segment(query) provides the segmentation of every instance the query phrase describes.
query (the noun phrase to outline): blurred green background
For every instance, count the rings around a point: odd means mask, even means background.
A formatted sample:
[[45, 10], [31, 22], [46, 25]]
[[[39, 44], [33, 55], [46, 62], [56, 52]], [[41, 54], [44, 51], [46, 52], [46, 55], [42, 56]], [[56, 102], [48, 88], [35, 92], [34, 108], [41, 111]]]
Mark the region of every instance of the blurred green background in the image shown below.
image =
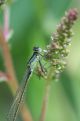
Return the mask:
[[[55, 31], [57, 23], [59, 23], [61, 18], [64, 14], [67, 9], [72, 8], [78, 8], [79, 13], [80, 11], [80, 1], [78, 0], [15, 0], [15, 1], [10, 7], [10, 26], [14, 31], [13, 37], [9, 40], [10, 48], [11, 53], [15, 70], [17, 78], [21, 81], [22, 78], [25, 70], [25, 66], [27, 61], [31, 55], [32, 53], [32, 48], [35, 46], [39, 46], [43, 48], [49, 43], [51, 33]], [[73, 28], [74, 34], [75, 32], [70, 50], [71, 51], [68, 57], [67, 62], [68, 64], [66, 68], [60, 77], [60, 81], [57, 82], [53, 81], [51, 87], [50, 95], [49, 100], [47, 113], [46, 117], [46, 121], [80, 121], [80, 16]], [[45, 83], [43, 79], [39, 79], [34, 73], [30, 80], [27, 91], [26, 97], [26, 101], [32, 115], [34, 121], [38, 121], [40, 116], [41, 109]], [[10, 89], [7, 84], [7, 83], [3, 82], [1, 83], [0, 84], [0, 121], [6, 121], [6, 116], [9, 110], [12, 103], [13, 97]], [[5, 71], [3, 56], [0, 50], [0, 69], [1, 71]], [[1, 9], [0, 12], [0, 25], [3, 25], [3, 13]], [[21, 119], [17, 119], [17, 121], [21, 121]]]

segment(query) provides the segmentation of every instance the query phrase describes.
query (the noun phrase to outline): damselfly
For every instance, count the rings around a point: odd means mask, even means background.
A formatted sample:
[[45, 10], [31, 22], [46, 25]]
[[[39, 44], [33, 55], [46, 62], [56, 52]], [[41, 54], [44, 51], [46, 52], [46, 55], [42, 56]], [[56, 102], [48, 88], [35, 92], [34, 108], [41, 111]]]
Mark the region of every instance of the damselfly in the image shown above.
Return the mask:
[[[25, 90], [26, 87], [29, 79], [35, 67], [37, 62], [40, 62], [41, 48], [37, 47], [34, 47], [33, 50], [34, 51], [33, 54], [29, 60], [27, 64], [27, 68], [25, 74], [23, 78], [21, 87], [19, 88], [17, 92], [14, 100], [8, 115], [7, 120], [10, 121], [15, 121], [20, 108], [21, 104], [22, 103]], [[41, 67], [41, 62], [40, 65]]]

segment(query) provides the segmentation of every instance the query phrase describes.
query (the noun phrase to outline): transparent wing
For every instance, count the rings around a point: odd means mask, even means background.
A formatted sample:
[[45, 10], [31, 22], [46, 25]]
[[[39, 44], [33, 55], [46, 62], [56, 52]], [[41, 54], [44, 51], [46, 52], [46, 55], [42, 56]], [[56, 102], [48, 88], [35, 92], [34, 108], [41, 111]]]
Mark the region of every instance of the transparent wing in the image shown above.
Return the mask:
[[7, 121], [15, 121], [16, 119], [16, 117], [18, 113], [22, 103], [25, 90], [28, 80], [31, 74], [31, 70], [29, 67], [26, 72], [22, 81], [22, 85], [21, 86], [18, 90], [16, 94], [15, 98], [12, 105], [7, 118]]

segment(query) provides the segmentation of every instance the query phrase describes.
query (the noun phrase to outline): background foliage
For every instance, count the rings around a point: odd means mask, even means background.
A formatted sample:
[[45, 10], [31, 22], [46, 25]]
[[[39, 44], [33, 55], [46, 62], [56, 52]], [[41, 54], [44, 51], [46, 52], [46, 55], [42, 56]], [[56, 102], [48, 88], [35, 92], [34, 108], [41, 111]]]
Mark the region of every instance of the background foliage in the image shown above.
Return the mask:
[[[66, 10], [73, 7], [78, 8], [79, 12], [80, 10], [79, 6], [80, 2], [79, 0], [16, 0], [10, 7], [11, 16], [10, 17], [10, 25], [13, 30], [14, 30], [14, 34], [12, 38], [11, 38], [9, 42], [11, 51], [11, 53], [15, 70], [18, 80], [21, 80], [23, 76], [25, 70], [25, 66], [28, 59], [32, 53], [32, 50], [33, 46], [39, 46], [43, 48], [49, 43], [51, 33], [55, 31], [56, 30], [56, 26], [59, 22], [61, 18], [64, 14]], [[75, 34], [73, 38], [72, 44], [70, 50], [71, 51], [69, 55], [67, 60], [68, 64], [65, 70], [61, 75], [60, 77], [60, 81], [57, 82], [53, 81], [52, 84], [47, 114], [46, 121], [80, 121], [80, 52], [80, 23], [79, 18], [74, 27], [73, 28]], [[45, 83], [43, 79], [39, 79], [34, 73], [30, 80], [27, 91], [26, 97], [26, 101], [29, 108], [33, 117], [34, 121], [38, 121], [40, 114], [42, 103], [42, 99], [44, 92], [44, 87]], [[5, 119], [8, 112], [13, 99], [11, 91], [8, 86], [7, 83], [3, 82], [4, 83], [0, 83], [0, 121], [6, 121]], [[4, 65], [3, 57], [1, 51], [0, 52], [0, 70], [5, 70]], [[3, 22], [3, 14], [1, 9], [0, 11], [0, 23], [2, 26]]]

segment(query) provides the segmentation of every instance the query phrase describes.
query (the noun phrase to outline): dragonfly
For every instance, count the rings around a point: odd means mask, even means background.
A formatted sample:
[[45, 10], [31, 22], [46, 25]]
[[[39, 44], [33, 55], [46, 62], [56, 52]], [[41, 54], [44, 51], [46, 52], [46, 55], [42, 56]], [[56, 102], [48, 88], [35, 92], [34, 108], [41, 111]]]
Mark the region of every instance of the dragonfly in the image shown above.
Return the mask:
[[22, 84], [19, 88], [16, 93], [16, 95], [14, 99], [13, 103], [11, 107], [7, 117], [7, 121], [15, 121], [17, 117], [17, 115], [20, 109], [21, 103], [22, 103], [25, 91], [26, 88], [30, 77], [33, 71], [36, 66], [37, 62], [39, 62], [42, 70], [42, 66], [40, 60], [41, 53], [42, 49], [38, 47], [34, 47], [33, 49], [33, 53], [27, 64], [27, 68], [24, 75], [22, 82]]

